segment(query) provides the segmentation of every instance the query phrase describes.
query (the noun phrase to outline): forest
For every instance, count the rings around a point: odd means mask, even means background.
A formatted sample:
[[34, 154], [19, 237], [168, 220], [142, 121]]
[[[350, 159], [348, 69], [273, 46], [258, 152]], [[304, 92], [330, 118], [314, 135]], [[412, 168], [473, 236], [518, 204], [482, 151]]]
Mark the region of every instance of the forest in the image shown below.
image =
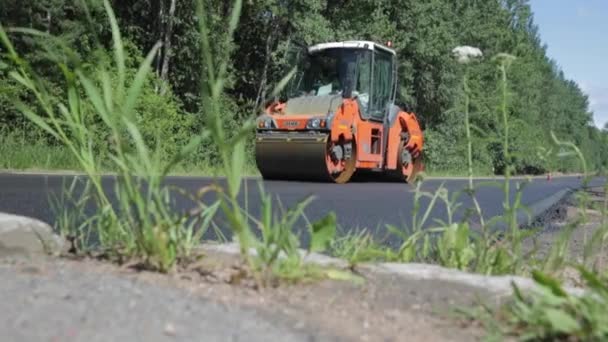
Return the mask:
[[[462, 77], [467, 73], [470, 101], [474, 169], [476, 174], [502, 174], [505, 165], [514, 165], [515, 172], [522, 174], [582, 171], [576, 158], [563, 158], [551, 135], [579, 146], [590, 170], [600, 170], [608, 166], [608, 133], [594, 125], [588, 99], [577, 83], [566, 78], [557, 62], [547, 56], [547, 48], [540, 36], [528, 0], [245, 0], [234, 39], [226, 43], [224, 37], [233, 3], [223, 0], [204, 0], [211, 39], [212, 56], [230, 61], [220, 111], [224, 125], [235, 130], [260, 112], [275, 86], [291, 69], [291, 52], [311, 44], [339, 40], [370, 40], [382, 43], [391, 41], [398, 54], [400, 86], [397, 99], [416, 112], [422, 123], [426, 139], [425, 160], [428, 172], [436, 174], [463, 174], [467, 168]], [[156, 43], [163, 44], [154, 58], [154, 76], [148, 80], [136, 108], [138, 124], [146, 141], [161, 150], [168, 158], [204, 128], [208, 108], [201, 97], [205, 72], [201, 44], [196, 0], [113, 0], [112, 4], [126, 44], [128, 74], [135, 75], [136, 67]], [[43, 79], [54, 96], [65, 98], [62, 73], [56, 65], [80, 63], [91, 71], [112, 63], [112, 33], [101, 0], [0, 0], [0, 24], [6, 28], [15, 47]], [[45, 133], [19, 113], [15, 100], [33, 102], [32, 96], [25, 87], [9, 76], [12, 66], [0, 50], [0, 168], [70, 168], [78, 165], [53, 137]], [[499, 73], [494, 56], [505, 52], [516, 57], [508, 71], [510, 161], [505, 161], [501, 143], [505, 125], [498, 115], [500, 103]], [[212, 169], [219, 157], [208, 137], [181, 168], [187, 173]], [[457, 63], [451, 51], [458, 46], [478, 47], [484, 56], [476, 62], [465, 66]], [[94, 146], [102, 153], [109, 143], [104, 126], [92, 119], [87, 124], [97, 132]], [[49, 33], [59, 39], [51, 40], [25, 33], [29, 28]], [[249, 146], [250, 169], [254, 170], [253, 151]]]

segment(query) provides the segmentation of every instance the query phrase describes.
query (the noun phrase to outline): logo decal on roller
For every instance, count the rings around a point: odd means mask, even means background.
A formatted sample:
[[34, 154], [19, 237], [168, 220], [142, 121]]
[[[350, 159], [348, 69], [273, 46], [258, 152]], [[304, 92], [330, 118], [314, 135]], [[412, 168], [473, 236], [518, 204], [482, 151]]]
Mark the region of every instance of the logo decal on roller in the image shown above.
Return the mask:
[[297, 127], [299, 124], [299, 122], [297, 121], [286, 121], [285, 124], [286, 127]]

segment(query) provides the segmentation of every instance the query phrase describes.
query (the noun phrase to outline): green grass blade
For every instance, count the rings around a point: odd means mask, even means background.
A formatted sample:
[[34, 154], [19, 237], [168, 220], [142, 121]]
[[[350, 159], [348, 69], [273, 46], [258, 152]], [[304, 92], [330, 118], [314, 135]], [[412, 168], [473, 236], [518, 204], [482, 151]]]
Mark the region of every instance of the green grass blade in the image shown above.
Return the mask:
[[126, 74], [125, 69], [125, 59], [123, 42], [121, 36], [120, 30], [118, 25], [116, 17], [109, 0], [104, 0], [104, 6], [107, 15], [109, 19], [112, 34], [112, 38], [114, 46], [114, 62], [116, 63], [118, 74], [117, 94], [121, 97], [124, 92]]
[[148, 54], [145, 59], [140, 66], [130, 87], [128, 90], [126, 100], [122, 110], [123, 115], [132, 116], [135, 107], [140, 96], [144, 85], [149, 75], [153, 61], [161, 44], [157, 42]]
[[8, 50], [9, 55], [14, 61], [18, 61], [18, 56], [15, 50], [2, 25], [0, 23], [0, 41], [4, 47]]

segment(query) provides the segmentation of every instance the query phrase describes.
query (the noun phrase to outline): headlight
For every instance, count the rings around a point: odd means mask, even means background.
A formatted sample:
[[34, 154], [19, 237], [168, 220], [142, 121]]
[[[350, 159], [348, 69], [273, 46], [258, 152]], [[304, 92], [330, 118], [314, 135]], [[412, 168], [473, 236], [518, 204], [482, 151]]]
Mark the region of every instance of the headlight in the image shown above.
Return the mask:
[[307, 124], [307, 128], [316, 129], [324, 128], [326, 127], [325, 123], [326, 123], [324, 119], [318, 118], [312, 118], [314, 119], [310, 119]]
[[265, 117], [267, 118], [262, 118], [258, 119], [257, 127], [261, 129], [270, 129], [273, 127], [273, 123], [272, 118], [271, 118]]

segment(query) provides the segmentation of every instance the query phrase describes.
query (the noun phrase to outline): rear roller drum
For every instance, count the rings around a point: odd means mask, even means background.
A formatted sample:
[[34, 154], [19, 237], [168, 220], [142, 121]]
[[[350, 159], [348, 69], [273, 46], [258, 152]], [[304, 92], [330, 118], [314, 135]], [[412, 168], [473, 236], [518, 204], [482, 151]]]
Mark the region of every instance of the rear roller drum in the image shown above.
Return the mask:
[[418, 174], [422, 168], [422, 156], [413, 157], [406, 147], [407, 145], [407, 133], [404, 133], [404, 139], [400, 141], [397, 159], [397, 169], [387, 173], [388, 179], [395, 181], [404, 181], [407, 183], [412, 183], [415, 181]]

